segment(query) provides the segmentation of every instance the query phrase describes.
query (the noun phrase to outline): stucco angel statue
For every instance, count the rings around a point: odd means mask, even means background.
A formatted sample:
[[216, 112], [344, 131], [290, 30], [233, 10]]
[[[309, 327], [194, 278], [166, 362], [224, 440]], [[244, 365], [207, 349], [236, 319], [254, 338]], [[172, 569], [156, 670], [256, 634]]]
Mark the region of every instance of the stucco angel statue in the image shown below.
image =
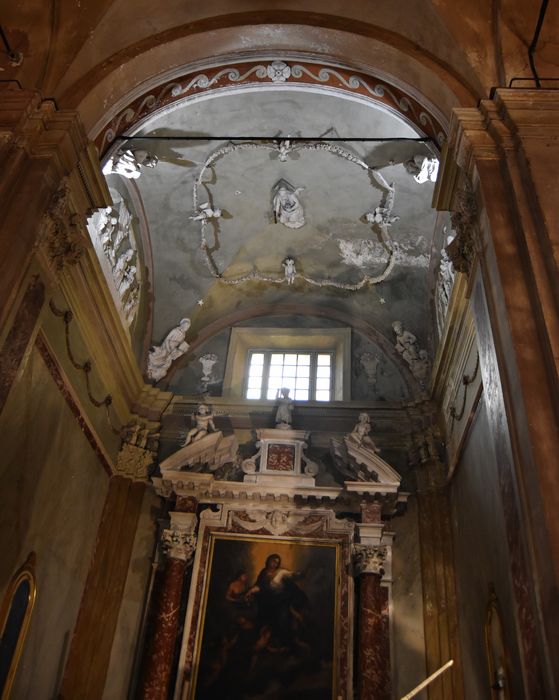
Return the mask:
[[150, 379], [158, 381], [166, 375], [173, 361], [188, 351], [189, 345], [185, 340], [186, 333], [190, 327], [190, 321], [187, 317], [180, 321], [179, 325], [171, 330], [167, 335], [160, 346], [155, 346], [149, 351], [148, 358], [148, 367], [147, 372]]
[[193, 417], [195, 421], [195, 427], [188, 431], [184, 441], [180, 445], [184, 447], [193, 442], [197, 441], [206, 436], [210, 432], [215, 432], [216, 428], [214, 422], [214, 415], [210, 408], [207, 404], [202, 403], [198, 407], [196, 412]]

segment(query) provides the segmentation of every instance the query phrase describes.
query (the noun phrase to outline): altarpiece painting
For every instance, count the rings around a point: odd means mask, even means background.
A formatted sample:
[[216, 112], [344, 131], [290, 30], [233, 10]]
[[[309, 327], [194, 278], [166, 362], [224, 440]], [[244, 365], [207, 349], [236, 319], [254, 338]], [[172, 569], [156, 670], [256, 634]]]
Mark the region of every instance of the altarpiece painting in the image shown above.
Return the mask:
[[251, 533], [220, 531], [207, 532], [195, 571], [195, 592], [187, 625], [190, 629], [186, 636], [188, 689], [183, 697], [194, 700], [337, 700], [348, 681], [349, 638], [348, 619], [349, 595], [346, 562], [349, 538], [326, 534], [320, 520], [312, 516], [316, 536], [293, 536], [287, 531], [281, 537], [262, 534], [264, 529]]

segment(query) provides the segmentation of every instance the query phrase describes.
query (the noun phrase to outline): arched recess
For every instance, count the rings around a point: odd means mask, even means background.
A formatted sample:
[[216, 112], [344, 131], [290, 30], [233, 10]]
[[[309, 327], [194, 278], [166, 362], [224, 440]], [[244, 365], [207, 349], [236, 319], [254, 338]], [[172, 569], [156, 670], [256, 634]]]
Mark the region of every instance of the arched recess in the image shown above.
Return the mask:
[[[109, 55], [110, 47], [104, 47], [105, 57], [94, 67], [80, 54], [60, 83], [55, 93], [60, 105], [79, 110], [89, 134], [95, 137], [106, 122], [141, 94], [193, 69], [200, 69], [264, 56], [270, 59], [281, 57], [335, 65], [349, 65], [357, 70], [389, 80], [391, 84], [437, 107], [447, 117], [454, 106], [473, 106], [483, 94], [483, 88], [463, 55], [455, 48], [445, 50], [426, 46], [392, 29], [360, 20], [322, 13], [284, 10], [230, 14], [201, 19], [168, 29], [121, 48]], [[447, 35], [445, 45], [451, 43]]]
[[[448, 123], [443, 114], [433, 105], [424, 100], [412, 90], [407, 90], [392, 83], [386, 78], [345, 67], [330, 65], [307, 60], [275, 61], [263, 58], [259, 60], [241, 61], [192, 70], [180, 76], [171, 76], [165, 81], [133, 98], [107, 121], [96, 135], [95, 143], [102, 157], [110, 148], [123, 144], [118, 138], [124, 134], [132, 135], [147, 122], [167, 110], [179, 107], [184, 100], [209, 96], [233, 90], [253, 89], [257, 87], [291, 87], [319, 89], [343, 93], [354, 98], [371, 101], [394, 113], [418, 132], [431, 139], [433, 147], [440, 149], [444, 141]], [[283, 65], [283, 72], [274, 69], [274, 65]]]
[[191, 343], [188, 352], [173, 363], [162, 384], [169, 384], [176, 372], [188, 364], [199, 348], [211, 338], [220, 332], [239, 323], [258, 318], [285, 316], [298, 316], [322, 318], [337, 322], [360, 333], [380, 348], [384, 354], [389, 357], [398, 369], [408, 387], [417, 389], [415, 393], [420, 394], [420, 387], [392, 343], [369, 323], [354, 317], [349, 317], [341, 311], [331, 308], [308, 304], [284, 303], [282, 304], [259, 304], [243, 310], [226, 315], [203, 328], [197, 335]]
[[[445, 138], [446, 120], [432, 104], [429, 111], [416, 96], [374, 77], [346, 68], [300, 61], [274, 61], [262, 59], [258, 61], [242, 61], [236, 64], [214, 66], [203, 71], [192, 71], [184, 76], [175, 77], [152, 91], [138, 95], [127, 107], [120, 110], [111, 121], [97, 135], [97, 147], [106, 155], [121, 143], [115, 137], [121, 133], [133, 134], [151, 128], [156, 119], [165, 119], [171, 110], [185, 108], [198, 101], [230, 94], [237, 90], [237, 96], [249, 91], [272, 90], [278, 88], [285, 91], [293, 89], [314, 93], [322, 91], [336, 98], [363, 104], [393, 115], [410, 126], [417, 135], [426, 135], [431, 140], [430, 147], [433, 151], [439, 150]], [[146, 346], [154, 340], [149, 331], [145, 336]], [[385, 335], [390, 335], [390, 328], [386, 328]], [[185, 310], [180, 317], [189, 314]], [[380, 137], [390, 134], [375, 134]]]

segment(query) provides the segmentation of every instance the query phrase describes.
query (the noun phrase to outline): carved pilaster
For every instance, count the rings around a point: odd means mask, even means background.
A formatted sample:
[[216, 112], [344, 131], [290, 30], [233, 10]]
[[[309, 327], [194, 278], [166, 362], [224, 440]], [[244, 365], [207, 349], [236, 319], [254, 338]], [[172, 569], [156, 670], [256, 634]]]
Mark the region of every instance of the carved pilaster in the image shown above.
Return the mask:
[[455, 270], [466, 274], [470, 273], [477, 249], [477, 236], [475, 220], [478, 214], [478, 208], [476, 199], [470, 179], [464, 177], [462, 188], [458, 190], [455, 196], [451, 218], [452, 227], [456, 232], [456, 236], [447, 249], [448, 255]]
[[383, 545], [369, 545], [355, 544], [353, 553], [354, 571], [357, 576], [364, 574], [373, 574], [381, 576], [384, 574], [384, 567], [387, 557], [387, 547]]
[[76, 265], [83, 253], [83, 227], [80, 227], [80, 218], [72, 206], [70, 196], [70, 191], [67, 179], [65, 179], [53, 197], [49, 206], [43, 218], [42, 227], [42, 232], [39, 239], [39, 245], [43, 248], [50, 266], [56, 273], [60, 273], [66, 266]]

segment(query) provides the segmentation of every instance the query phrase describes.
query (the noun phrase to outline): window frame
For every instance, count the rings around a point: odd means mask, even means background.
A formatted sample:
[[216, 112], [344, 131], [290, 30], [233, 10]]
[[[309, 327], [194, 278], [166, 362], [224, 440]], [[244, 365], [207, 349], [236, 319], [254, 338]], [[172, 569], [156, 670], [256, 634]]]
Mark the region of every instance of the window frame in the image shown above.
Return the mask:
[[[308, 353], [310, 352], [333, 354], [333, 371], [331, 377], [331, 401], [349, 401], [351, 389], [351, 329], [346, 327], [324, 328], [286, 328], [250, 326], [250, 327], [232, 327], [224, 377], [223, 396], [248, 402], [252, 405], [260, 402], [270, 404], [273, 400], [263, 399], [244, 399], [248, 372], [250, 351], [268, 351]], [[310, 400], [304, 403], [323, 405], [329, 402]]]
[[[274, 401], [278, 399], [270, 399], [266, 398], [269, 387], [269, 383], [271, 360], [271, 354], [301, 354], [310, 355], [309, 376], [309, 399], [296, 399], [295, 396], [290, 397], [297, 401], [303, 401], [306, 403], [313, 401], [324, 404], [332, 400], [334, 395], [334, 383], [336, 367], [336, 358], [333, 350], [315, 350], [291, 348], [287, 349], [275, 348], [270, 349], [262, 348], [249, 348], [246, 357], [245, 371], [242, 394], [243, 398], [248, 401]], [[257, 399], [249, 398], [246, 396], [248, 388], [249, 372], [252, 354], [264, 353], [264, 362], [261, 389], [261, 396]], [[331, 357], [330, 366], [330, 384], [329, 388], [330, 398], [326, 400], [322, 399], [316, 399], [316, 386], [318, 361], [318, 355], [328, 355]]]

